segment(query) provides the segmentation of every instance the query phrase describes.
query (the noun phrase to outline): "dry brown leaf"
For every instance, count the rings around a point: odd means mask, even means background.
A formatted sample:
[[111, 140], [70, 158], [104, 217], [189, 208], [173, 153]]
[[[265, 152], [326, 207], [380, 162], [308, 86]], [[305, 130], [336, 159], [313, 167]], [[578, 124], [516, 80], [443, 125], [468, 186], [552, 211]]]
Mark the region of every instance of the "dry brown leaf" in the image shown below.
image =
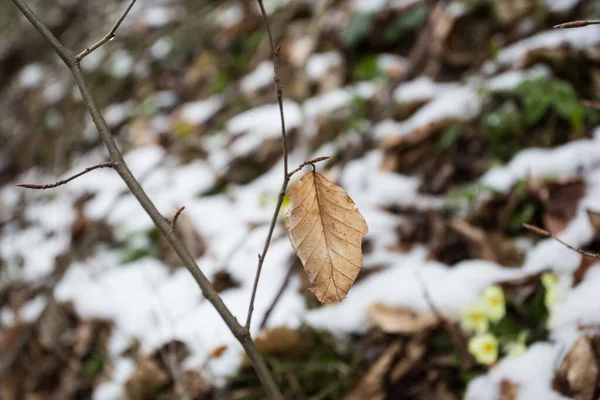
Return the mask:
[[364, 399], [377, 400], [381, 400], [385, 399], [385, 375], [389, 370], [395, 359], [402, 349], [404, 344], [398, 340], [389, 346], [387, 350], [380, 356], [363, 377], [354, 390], [344, 396], [343, 400], [360, 400]]
[[596, 391], [596, 386], [600, 373], [600, 369], [594, 353], [591, 341], [587, 335], [583, 335], [577, 341], [563, 361], [557, 371], [555, 382], [560, 388], [566, 389], [569, 395], [574, 396], [578, 399], [586, 399], [592, 400]]
[[300, 333], [297, 331], [287, 327], [277, 327], [262, 331], [255, 341], [256, 346], [261, 353], [266, 354], [287, 354], [292, 353], [298, 350], [301, 338]]
[[515, 400], [518, 398], [519, 390], [520, 389], [519, 385], [507, 379], [503, 379], [500, 383], [500, 400]]
[[370, 306], [368, 311], [368, 315], [371, 322], [385, 333], [404, 334], [414, 334], [435, 327], [439, 321], [433, 314], [417, 314], [405, 307], [390, 307], [380, 303], [377, 303]]
[[337, 302], [345, 298], [360, 270], [362, 263], [362, 240], [368, 229], [365, 219], [355, 207], [355, 204], [344, 189], [334, 184], [315, 171], [310, 171], [291, 187], [288, 193], [290, 200], [290, 208], [285, 217], [285, 223], [292, 246], [303, 264], [311, 285], [309, 289], [313, 292], [319, 301], [323, 303]]

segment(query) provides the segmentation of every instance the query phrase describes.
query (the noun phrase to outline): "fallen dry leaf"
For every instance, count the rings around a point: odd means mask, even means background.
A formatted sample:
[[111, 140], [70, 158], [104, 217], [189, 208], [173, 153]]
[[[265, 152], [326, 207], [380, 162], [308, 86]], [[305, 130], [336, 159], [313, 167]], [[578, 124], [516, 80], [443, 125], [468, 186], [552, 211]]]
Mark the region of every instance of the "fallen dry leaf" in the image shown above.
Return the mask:
[[364, 399], [377, 400], [381, 400], [385, 399], [385, 376], [403, 347], [403, 343], [398, 340], [389, 346], [387, 350], [380, 356], [363, 377], [354, 390], [344, 396], [343, 400], [360, 400]]
[[432, 328], [437, 325], [438, 320], [433, 314], [417, 314], [405, 307], [390, 307], [380, 303], [377, 303], [370, 306], [368, 312], [369, 318], [374, 325], [386, 333], [401, 334], [414, 334]]
[[255, 341], [256, 346], [263, 354], [288, 354], [296, 351], [299, 347], [301, 337], [298, 331], [285, 327], [278, 327], [262, 331]]
[[591, 400], [595, 398], [596, 387], [598, 379], [600, 376], [600, 371], [590, 338], [584, 334], [577, 341], [563, 361], [557, 371], [555, 382], [556, 385], [569, 395], [581, 400]]
[[500, 383], [500, 400], [515, 400], [518, 398], [519, 390], [519, 385], [507, 379], [503, 379]]
[[154, 361], [149, 358], [141, 358], [138, 362], [135, 372], [125, 385], [125, 390], [129, 399], [134, 400], [139, 400], [151, 398], [154, 398], [159, 390], [167, 383], [169, 378], [166, 372]]
[[321, 303], [328, 303], [340, 301], [345, 298], [360, 270], [362, 263], [362, 251], [361, 247], [363, 236], [369, 231], [364, 218], [356, 208], [354, 203], [344, 189], [334, 184], [315, 171], [310, 171], [291, 187], [288, 193], [291, 206], [285, 217], [285, 223], [292, 246], [303, 264], [311, 285], [310, 289]]

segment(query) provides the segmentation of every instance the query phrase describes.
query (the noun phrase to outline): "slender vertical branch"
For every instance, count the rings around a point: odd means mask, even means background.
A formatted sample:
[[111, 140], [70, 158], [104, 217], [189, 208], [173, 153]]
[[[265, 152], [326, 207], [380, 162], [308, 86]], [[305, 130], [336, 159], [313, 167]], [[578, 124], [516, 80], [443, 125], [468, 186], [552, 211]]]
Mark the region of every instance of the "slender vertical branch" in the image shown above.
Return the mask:
[[280, 112], [282, 143], [282, 148], [284, 163], [284, 179], [278, 196], [278, 200], [272, 217], [269, 229], [262, 253], [258, 257], [258, 265], [251, 295], [245, 327], [249, 330], [254, 309], [254, 303], [264, 261], [267, 254], [273, 233], [290, 178], [288, 171], [288, 160], [287, 137], [283, 106], [283, 92], [280, 80], [279, 69], [279, 51], [275, 44], [272, 34], [267, 13], [264, 7], [262, 0], [257, 0], [260, 8], [270, 44], [273, 61], [274, 71], [274, 80], [276, 88], [277, 99]]
[[89, 112], [102, 140], [107, 148], [114, 168], [151, 219], [157, 228], [166, 239], [196, 281], [204, 296], [215, 308], [230, 330], [243, 347], [255, 370], [268, 398], [275, 399], [283, 399], [281, 394], [262, 356], [254, 344], [247, 329], [240, 325], [237, 320], [226, 306], [208, 279], [199, 268], [183, 242], [175, 235], [169, 235], [171, 227], [169, 223], [160, 213], [129, 169], [93, 96], [77, 58], [67, 49], [63, 46], [31, 9], [25, 4], [24, 0], [13, 0], [13, 2], [49, 43], [55, 51], [70, 69], [82, 96], [83, 101]]

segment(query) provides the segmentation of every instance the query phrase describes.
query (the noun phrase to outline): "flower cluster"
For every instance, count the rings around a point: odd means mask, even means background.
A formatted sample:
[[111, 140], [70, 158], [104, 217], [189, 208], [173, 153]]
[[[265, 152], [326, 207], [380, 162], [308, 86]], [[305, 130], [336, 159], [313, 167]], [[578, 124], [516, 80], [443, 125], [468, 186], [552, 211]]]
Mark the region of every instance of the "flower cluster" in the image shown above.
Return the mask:
[[476, 334], [470, 339], [468, 348], [478, 362], [485, 365], [491, 365], [497, 360], [498, 356], [499, 343], [497, 338], [492, 334], [488, 332], [490, 324], [499, 322], [506, 315], [506, 310], [504, 292], [500, 286], [491, 286], [484, 290], [481, 294], [477, 302], [468, 306], [461, 315], [461, 326], [465, 331]]

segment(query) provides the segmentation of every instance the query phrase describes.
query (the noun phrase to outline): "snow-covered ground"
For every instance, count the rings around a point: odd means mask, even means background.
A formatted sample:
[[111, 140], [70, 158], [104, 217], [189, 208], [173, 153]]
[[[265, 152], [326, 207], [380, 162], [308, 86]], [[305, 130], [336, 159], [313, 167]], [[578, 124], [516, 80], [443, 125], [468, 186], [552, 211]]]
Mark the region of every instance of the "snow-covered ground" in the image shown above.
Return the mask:
[[[343, 302], [309, 311], [298, 289], [300, 282], [294, 278], [272, 314], [268, 325], [297, 327], [304, 322], [336, 332], [364, 332], [368, 327], [367, 309], [375, 302], [428, 311], [420, 280], [425, 284], [434, 302], [447, 318], [457, 321], [461, 311], [478, 297], [481, 291], [496, 282], [520, 277], [552, 267], [560, 275], [569, 275], [579, 266], [580, 256], [551, 239], [540, 241], [527, 252], [522, 268], [508, 268], [483, 260], [464, 261], [452, 267], [426, 259], [426, 250], [416, 245], [409, 253], [396, 250], [398, 217], [381, 209], [389, 204], [438, 207], [444, 199], [420, 195], [416, 178], [382, 171], [383, 153], [377, 148], [350, 162], [345, 168], [328, 171], [348, 192], [367, 221], [373, 251], [364, 257], [364, 269], [383, 264], [385, 269], [356, 283]], [[256, 267], [256, 255], [262, 247], [281, 181], [282, 159], [257, 179], [245, 185], [230, 185], [224, 195], [198, 196], [213, 186], [230, 157], [251, 154], [267, 140], [279, 138], [279, 107], [271, 103], [243, 112], [227, 121], [221, 139], [205, 139], [209, 158], [182, 164], [158, 146], [150, 144], [127, 152], [126, 160], [164, 217], [170, 217], [183, 204], [185, 214], [206, 243], [207, 252], [196, 263], [209, 278], [223, 268], [241, 285], [221, 293], [224, 301], [238, 320], [245, 319]], [[134, 337], [140, 340], [142, 353], [148, 354], [174, 338], [185, 343], [191, 351], [185, 367], [204, 367], [203, 374], [216, 384], [235, 372], [242, 359], [241, 348], [211, 305], [203, 297], [186, 269], [173, 271], [151, 256], [123, 265], [122, 251], [100, 248], [83, 262], [73, 262], [54, 292], [58, 301], [71, 301], [80, 316], [105, 318], [115, 322], [109, 349], [115, 363], [113, 380], [98, 387], [94, 397], [99, 400], [118, 399], [135, 366], [120, 355]], [[119, 236], [142, 247], [149, 246], [145, 235], [152, 227], [151, 221], [131, 194], [121, 195], [126, 186], [113, 170], [98, 170], [52, 191], [27, 191], [9, 184], [0, 189], [0, 218], [4, 219], [21, 207], [23, 195], [27, 199], [26, 216], [32, 225], [22, 229], [8, 227], [0, 238], [0, 253], [8, 262], [7, 275], [32, 281], [41, 280], [52, 271], [54, 258], [70, 246], [70, 229], [75, 217], [71, 203], [86, 192], [96, 196], [84, 206], [85, 215], [93, 219], [106, 218]], [[520, 399], [563, 398], [550, 388], [557, 360], [578, 339], [580, 325], [600, 324], [600, 266], [593, 266], [581, 286], [566, 289], [553, 310], [550, 324], [552, 341], [531, 346], [521, 356], [505, 358], [468, 386], [468, 400], [496, 398], [499, 384], [505, 377], [520, 385]], [[484, 185], [504, 192], [524, 176], [583, 177], [588, 187], [576, 215], [559, 237], [578, 247], [594, 236], [585, 209], [600, 210], [600, 129], [593, 139], [581, 139], [553, 149], [525, 149], [504, 166], [492, 169], [479, 180]], [[385, 144], [440, 120], [468, 121], [478, 116], [482, 106], [481, 88], [509, 90], [528, 77], [549, 74], [542, 66], [523, 71], [517, 69], [461, 83], [439, 84], [423, 77], [406, 82], [394, 89], [395, 102], [428, 102], [417, 112], [405, 121], [384, 120], [375, 127], [375, 139]], [[368, 100], [378, 93], [376, 83], [362, 83], [309, 98], [301, 104], [285, 100], [287, 129], [308, 126], [323, 115], [348, 106], [356, 95]], [[253, 335], [285, 276], [293, 252], [282, 225], [278, 223], [264, 267], [255, 306]], [[528, 50], [564, 44], [584, 49], [598, 42], [600, 35], [597, 27], [579, 30], [541, 33], [500, 51], [497, 65], [517, 65]], [[180, 118], [193, 125], [204, 124], [227, 103], [222, 96], [214, 96], [181, 105], [168, 118]], [[70, 171], [60, 176], [30, 170], [15, 182], [51, 182], [70, 175], [102, 159], [96, 151], [76, 159]], [[272, 63], [266, 60], [239, 83], [242, 92], [252, 92], [272, 84]], [[342, 61], [336, 52], [313, 55], [308, 64], [308, 78], [317, 79]], [[2, 324], [34, 320], [44, 307], [42, 298], [35, 298], [16, 315], [7, 309], [0, 310]], [[135, 15], [153, 26], [161, 26], [178, 17], [178, 11], [160, 11], [157, 5]], [[31, 63], [18, 76], [23, 87], [35, 87], [43, 80], [43, 67]], [[132, 114], [133, 103], [106, 108], [107, 121], [116, 126]], [[113, 75], [129, 74], [134, 61], [114, 53]], [[302, 154], [298, 150], [289, 156], [292, 167], [309, 158], [329, 154]], [[223, 356], [206, 361], [217, 346], [228, 346]], [[356, 0], [353, 7], [377, 10], [379, 1], [367, 6]], [[559, 9], [565, 4], [547, 1], [547, 5]], [[153, 53], [167, 51], [159, 45]]]

